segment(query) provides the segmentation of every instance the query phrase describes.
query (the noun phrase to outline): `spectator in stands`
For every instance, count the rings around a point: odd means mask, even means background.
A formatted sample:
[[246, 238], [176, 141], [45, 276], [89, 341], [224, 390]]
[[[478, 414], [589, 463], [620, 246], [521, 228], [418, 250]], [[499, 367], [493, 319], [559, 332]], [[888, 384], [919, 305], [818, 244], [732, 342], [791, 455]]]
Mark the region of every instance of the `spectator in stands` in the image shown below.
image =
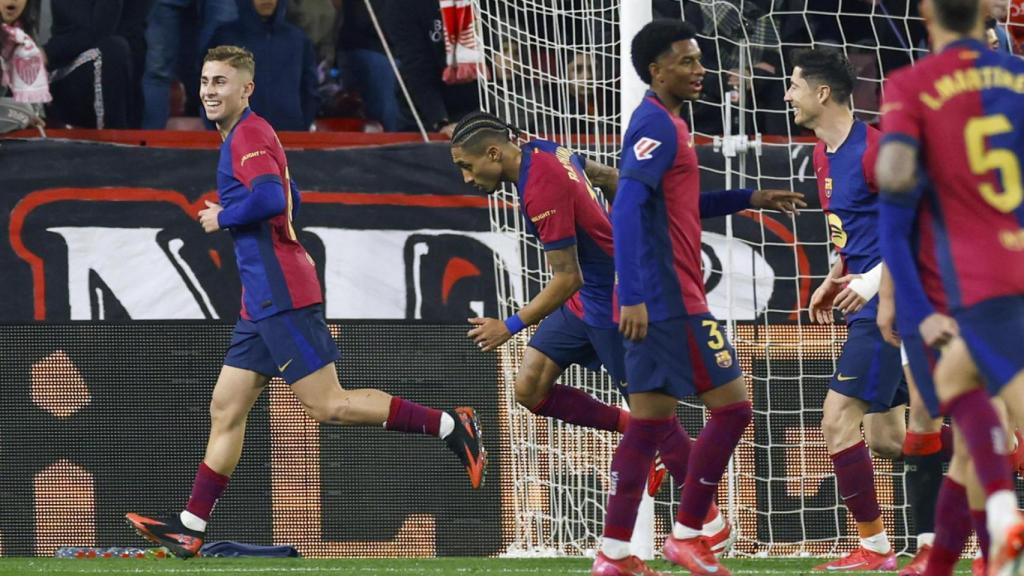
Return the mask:
[[[345, 0], [342, 5], [342, 20], [337, 41], [336, 67], [341, 70], [343, 83], [346, 89], [353, 88], [361, 94], [367, 118], [380, 123], [384, 131], [397, 131], [400, 120], [396, 78], [379, 36], [363, 0]], [[383, 21], [391, 8], [402, 9], [403, 0], [371, 0], [371, 5], [382, 29], [387, 22]]]
[[195, 101], [198, 97], [198, 84], [200, 64], [216, 30], [239, 19], [236, 0], [155, 0], [145, 34], [148, 50], [145, 61], [145, 70], [142, 82], [145, 104], [142, 126], [146, 129], [165, 129], [169, 116], [171, 87], [177, 77], [182, 80], [188, 100]]
[[256, 63], [255, 90], [250, 100], [250, 107], [279, 131], [309, 131], [314, 121], [319, 107], [317, 64], [312, 42], [300, 28], [286, 22], [287, 0], [238, 0], [239, 19], [236, 23], [225, 26], [215, 34], [214, 45], [230, 44], [245, 47], [254, 54]]
[[340, 25], [340, 14], [343, 5], [352, 4], [362, 4], [363, 0], [291, 0], [286, 15], [287, 21], [303, 30], [313, 43], [318, 62], [327, 64], [328, 69], [334, 63], [338, 29]]
[[[448, 83], [443, 78], [446, 67], [445, 32], [438, 0], [399, 0], [390, 12], [388, 34], [389, 44], [398, 63], [401, 75], [410, 93], [415, 108], [428, 131], [439, 131], [450, 136], [456, 124], [465, 114], [479, 109], [478, 85], [476, 81], [461, 83]], [[416, 123], [409, 112], [402, 121], [401, 130], [417, 130]], [[403, 97], [399, 104], [407, 110], [407, 103]]]
[[51, 91], [54, 99], [48, 110], [51, 117], [59, 123], [84, 127], [127, 128], [137, 127], [141, 121], [141, 85], [139, 81], [145, 58], [145, 26], [152, 0], [51, 0], [53, 23], [50, 38], [44, 48], [51, 72]]
[[38, 0], [0, 0], [0, 125], [0, 132], [23, 128], [29, 125], [42, 126], [41, 116], [44, 104], [51, 100], [44, 54], [38, 47], [34, 38], [39, 7]]

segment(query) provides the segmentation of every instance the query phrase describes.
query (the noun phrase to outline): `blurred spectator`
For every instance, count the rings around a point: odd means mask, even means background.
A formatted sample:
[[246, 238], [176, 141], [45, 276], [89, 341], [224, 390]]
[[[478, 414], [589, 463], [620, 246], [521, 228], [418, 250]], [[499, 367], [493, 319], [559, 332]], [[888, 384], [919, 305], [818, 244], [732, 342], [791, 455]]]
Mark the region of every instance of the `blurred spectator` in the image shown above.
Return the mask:
[[42, 126], [41, 116], [44, 104], [51, 100], [44, 55], [33, 38], [36, 28], [35, 24], [39, 6], [35, 0], [28, 7], [26, 0], [1, 0], [0, 5], [0, 107], [2, 107], [0, 132], [23, 128], [29, 125]]
[[[442, 78], [446, 68], [445, 34], [438, 0], [399, 0], [393, 10], [389, 11], [391, 16], [387, 33], [391, 49], [398, 62], [401, 75], [410, 93], [414, 105], [427, 131], [439, 131], [450, 135], [459, 119], [466, 114], [479, 109], [478, 84], [474, 82], [455, 84], [446, 83]], [[401, 130], [417, 130], [415, 122], [410, 112], [402, 121]], [[400, 102], [404, 113], [407, 106], [404, 98]]]
[[300, 28], [286, 22], [287, 0], [238, 0], [239, 21], [221, 28], [215, 35], [213, 45], [231, 44], [245, 47], [254, 53], [256, 65], [254, 94], [250, 99], [250, 107], [279, 131], [309, 131], [320, 105], [317, 90], [317, 65], [312, 42]]
[[[391, 64], [386, 55], [380, 38], [373, 24], [364, 0], [342, 0], [342, 20], [337, 42], [338, 50], [335, 62], [342, 75], [343, 84], [346, 89], [355, 89], [361, 94], [367, 118], [380, 123], [384, 130], [389, 132], [398, 130], [400, 120], [396, 80]], [[395, 5], [403, 0], [370, 0], [381, 28], [386, 24], [381, 20], [388, 14], [389, 4]]]
[[52, 0], [53, 23], [50, 38], [44, 48], [51, 72], [51, 91], [54, 98], [48, 112], [55, 122], [84, 127], [127, 128], [137, 127], [141, 121], [141, 84], [139, 80], [145, 57], [145, 24], [152, 0]]
[[197, 102], [200, 64], [216, 30], [239, 19], [235, 0], [156, 0], [151, 12], [145, 35], [148, 44], [143, 81], [145, 109], [142, 125], [146, 129], [164, 129], [169, 118], [171, 85], [176, 78], [180, 78], [185, 87], [186, 97], [192, 102]]
[[336, 49], [338, 22], [342, 5], [354, 2], [361, 4], [363, 0], [291, 0], [287, 13], [287, 21], [303, 30], [312, 41], [318, 62], [327, 62], [328, 66], [333, 65]]

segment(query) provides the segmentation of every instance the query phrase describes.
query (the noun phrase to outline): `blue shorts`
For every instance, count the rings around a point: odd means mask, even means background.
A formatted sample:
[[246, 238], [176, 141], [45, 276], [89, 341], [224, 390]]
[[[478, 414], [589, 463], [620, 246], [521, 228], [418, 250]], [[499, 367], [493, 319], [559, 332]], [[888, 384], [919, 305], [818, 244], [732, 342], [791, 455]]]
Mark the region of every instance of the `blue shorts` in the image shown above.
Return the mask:
[[618, 385], [625, 379], [624, 352], [621, 336], [616, 327], [600, 328], [589, 326], [564, 305], [543, 320], [528, 345], [549, 357], [564, 370], [573, 363], [597, 371], [603, 366]]
[[829, 388], [845, 396], [860, 399], [868, 404], [867, 413], [885, 412], [892, 408], [908, 402], [909, 394], [903, 376], [900, 349], [885, 342], [873, 317], [855, 321], [848, 327], [848, 335], [837, 364], [837, 369], [830, 382]]
[[287, 383], [292, 384], [340, 358], [340, 352], [325, 323], [322, 305], [318, 304], [299, 309], [285, 311], [258, 321], [238, 319], [224, 362], [225, 365], [253, 371], [268, 376], [282, 376]]
[[990, 395], [997, 395], [1014, 377], [1024, 369], [1024, 302], [1024, 296], [1010, 296], [986, 300], [954, 314], [960, 333], [980, 373], [985, 380]]
[[702, 394], [743, 376], [735, 351], [719, 324], [709, 312], [704, 314], [680, 317], [649, 324], [646, 338], [638, 342], [624, 340], [627, 381], [627, 388], [630, 393], [651, 392], [661, 392], [680, 399], [695, 394]]
[[928, 411], [933, 418], [941, 417], [941, 405], [938, 398], [933, 377], [934, 369], [939, 357], [939, 352], [935, 349], [925, 345], [918, 332], [909, 336], [901, 336], [902, 344], [907, 356], [911, 373], [916, 387]]

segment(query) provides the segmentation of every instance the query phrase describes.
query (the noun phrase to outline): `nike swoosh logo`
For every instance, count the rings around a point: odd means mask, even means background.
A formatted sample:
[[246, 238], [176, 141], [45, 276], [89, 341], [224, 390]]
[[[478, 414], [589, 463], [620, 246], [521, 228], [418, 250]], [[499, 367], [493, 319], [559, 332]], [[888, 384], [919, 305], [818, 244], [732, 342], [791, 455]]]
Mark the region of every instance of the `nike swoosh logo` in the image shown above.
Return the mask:
[[707, 486], [713, 486], [711, 487], [717, 486], [717, 483], [711, 482], [706, 481], [703, 477], [699, 477], [699, 482], [704, 485]]
[[857, 563], [843, 566], [828, 566], [826, 569], [829, 571], [837, 571], [850, 570], [867, 564], [867, 562], [861, 562]]
[[840, 374], [837, 375], [837, 380], [840, 381], [848, 381], [855, 380], [859, 377], [855, 376], [845, 376], [840, 373]]
[[841, 499], [844, 501], [846, 501], [855, 497], [859, 495], [859, 492], [856, 493], [848, 496], [842, 496], [841, 494]]
[[289, 359], [287, 362], [282, 365], [278, 367], [279, 372], [284, 372], [291, 363], [292, 363], [293, 359]]
[[706, 572], [711, 573], [717, 573], [720, 568], [716, 565], [711, 565], [705, 564], [698, 558], [694, 556], [692, 558], [695, 564], [701, 569]]

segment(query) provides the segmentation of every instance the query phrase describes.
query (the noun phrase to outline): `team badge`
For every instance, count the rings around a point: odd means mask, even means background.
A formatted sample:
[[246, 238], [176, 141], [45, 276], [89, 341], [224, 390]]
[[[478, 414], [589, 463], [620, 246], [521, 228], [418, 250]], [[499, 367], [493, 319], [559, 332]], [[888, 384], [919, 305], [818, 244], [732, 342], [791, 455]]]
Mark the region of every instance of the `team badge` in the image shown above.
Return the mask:
[[733, 362], [731, 353], [727, 350], [723, 350], [715, 353], [715, 357], [716, 363], [720, 368], [728, 368], [732, 366]]
[[831, 177], [825, 179], [825, 184], [824, 182], [825, 190], [825, 194], [826, 198], [830, 198], [832, 194], [832, 190], [833, 186]]
[[663, 144], [661, 142], [647, 137], [643, 137], [633, 145], [634, 154], [637, 160], [645, 160], [653, 158], [653, 151]]

